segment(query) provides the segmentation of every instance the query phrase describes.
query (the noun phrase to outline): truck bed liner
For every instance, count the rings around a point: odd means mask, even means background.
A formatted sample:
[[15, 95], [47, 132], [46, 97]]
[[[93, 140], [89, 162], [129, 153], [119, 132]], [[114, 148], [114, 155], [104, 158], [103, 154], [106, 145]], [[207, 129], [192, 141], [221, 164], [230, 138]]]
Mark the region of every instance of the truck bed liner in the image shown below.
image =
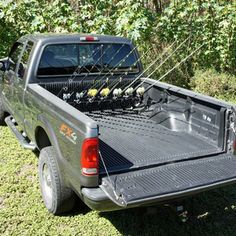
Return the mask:
[[[149, 118], [151, 112], [146, 112], [139, 114], [133, 111], [108, 111], [98, 112], [100, 111], [87, 114], [92, 118], [98, 122], [99, 126], [100, 150], [106, 166], [110, 172], [138, 168], [144, 168], [147, 166], [158, 165], [175, 161], [184, 160], [191, 158], [200, 157], [219, 153], [223, 151], [209, 140], [198, 135], [182, 131], [173, 131], [154, 121]], [[100, 173], [104, 172], [102, 164]]]
[[113, 191], [110, 186], [110, 181], [111, 181], [118, 196], [122, 196], [123, 200], [126, 204], [136, 204], [140, 201], [142, 202], [156, 199], [163, 200], [173, 197], [177, 195], [186, 195], [188, 191], [195, 192], [202, 188], [209, 188], [218, 185], [236, 181], [236, 160], [235, 156], [228, 154], [221, 154], [211, 157], [170, 164], [142, 170], [133, 171], [117, 175], [111, 175], [109, 180], [108, 177], [103, 177], [101, 187], [112, 200], [116, 203], [116, 200], [113, 195]]

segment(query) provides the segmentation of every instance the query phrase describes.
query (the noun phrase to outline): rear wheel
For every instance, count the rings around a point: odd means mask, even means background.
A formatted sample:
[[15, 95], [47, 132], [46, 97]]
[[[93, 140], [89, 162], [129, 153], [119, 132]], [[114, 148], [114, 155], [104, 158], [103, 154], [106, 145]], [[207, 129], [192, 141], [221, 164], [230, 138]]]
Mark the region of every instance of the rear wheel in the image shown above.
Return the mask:
[[55, 152], [53, 147], [49, 146], [42, 149], [39, 156], [39, 177], [40, 187], [44, 203], [48, 211], [56, 215], [64, 213], [70, 211], [74, 207], [75, 199], [75, 195], [73, 191], [69, 188], [64, 185], [60, 177], [59, 170], [57, 165]]

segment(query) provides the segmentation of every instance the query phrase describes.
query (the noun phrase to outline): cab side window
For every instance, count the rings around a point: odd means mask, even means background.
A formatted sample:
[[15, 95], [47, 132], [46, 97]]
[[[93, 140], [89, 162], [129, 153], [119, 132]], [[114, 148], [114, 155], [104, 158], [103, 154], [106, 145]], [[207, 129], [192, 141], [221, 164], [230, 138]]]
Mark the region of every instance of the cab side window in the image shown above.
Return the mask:
[[17, 63], [21, 55], [22, 50], [23, 48], [23, 44], [18, 42], [16, 42], [13, 46], [9, 55], [9, 70], [14, 71], [16, 70]]
[[27, 68], [28, 63], [31, 51], [32, 51], [33, 46], [33, 42], [28, 42], [26, 46], [20, 62], [18, 72], [18, 76], [21, 78], [23, 78], [26, 70]]

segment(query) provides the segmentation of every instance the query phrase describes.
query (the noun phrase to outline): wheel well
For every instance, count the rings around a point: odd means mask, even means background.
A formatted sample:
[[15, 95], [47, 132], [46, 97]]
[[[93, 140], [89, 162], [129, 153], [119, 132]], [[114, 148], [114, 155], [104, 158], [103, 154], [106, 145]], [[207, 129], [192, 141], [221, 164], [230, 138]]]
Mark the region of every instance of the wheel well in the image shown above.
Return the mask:
[[10, 116], [10, 113], [9, 113], [5, 111], [4, 110], [3, 117], [3, 121], [0, 122], [2, 124], [0, 125], [6, 126], [5, 119], [6, 117]]
[[5, 111], [4, 112], [4, 117], [6, 117], [10, 115], [11, 114]]
[[36, 129], [35, 136], [36, 143], [39, 149], [40, 150], [45, 147], [50, 146], [51, 146], [51, 143], [49, 138], [45, 130], [41, 127], [37, 127]]

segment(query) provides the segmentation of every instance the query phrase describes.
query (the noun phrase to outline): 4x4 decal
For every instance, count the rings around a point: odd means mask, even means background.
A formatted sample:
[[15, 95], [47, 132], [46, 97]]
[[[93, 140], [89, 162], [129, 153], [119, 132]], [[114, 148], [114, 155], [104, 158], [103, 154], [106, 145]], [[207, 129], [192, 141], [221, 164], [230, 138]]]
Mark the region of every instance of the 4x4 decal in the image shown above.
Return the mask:
[[60, 133], [64, 136], [70, 141], [74, 144], [76, 144], [77, 139], [77, 135], [76, 134], [73, 130], [72, 128], [71, 128], [67, 125], [63, 123], [62, 123], [60, 127]]

